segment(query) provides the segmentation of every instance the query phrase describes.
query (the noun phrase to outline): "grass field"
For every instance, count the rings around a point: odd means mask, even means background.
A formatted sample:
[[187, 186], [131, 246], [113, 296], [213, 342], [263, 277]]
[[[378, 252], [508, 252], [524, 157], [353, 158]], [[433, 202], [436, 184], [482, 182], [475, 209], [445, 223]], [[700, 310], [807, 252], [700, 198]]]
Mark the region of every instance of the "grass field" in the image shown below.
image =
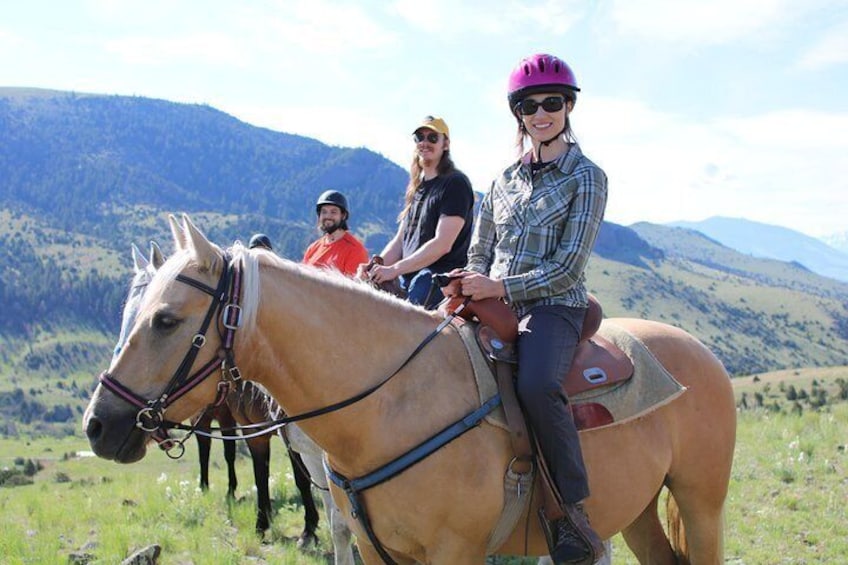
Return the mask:
[[[301, 555], [292, 543], [302, 527], [302, 515], [281, 442], [272, 447], [273, 496], [278, 515], [264, 543], [254, 535], [255, 503], [248, 457], [239, 457], [240, 501], [231, 505], [225, 501], [226, 481], [221, 446], [213, 447], [212, 487], [208, 493], [198, 492], [196, 451], [192, 441], [184, 458], [174, 461], [154, 449], [139, 463], [123, 466], [91, 457], [67, 456], [88, 450], [87, 442], [80, 435], [59, 439], [0, 439], [0, 469], [20, 469], [30, 460], [44, 467], [34, 475], [32, 484], [0, 489], [0, 562], [12, 564], [67, 564], [71, 554], [87, 554], [93, 563], [116, 564], [136, 550], [155, 543], [162, 547], [161, 564], [321, 564], [331, 562], [329, 542], [322, 517], [322, 552]], [[726, 515], [725, 553], [728, 564], [764, 564], [848, 563], [848, 402], [838, 402], [817, 410], [791, 411], [789, 402], [781, 402], [778, 410], [772, 407], [740, 410], [737, 449]], [[768, 405], [780, 402], [779, 384], [782, 379], [810, 389], [813, 380], [831, 388], [835, 379], [848, 377], [846, 368], [762, 375], [737, 381], [738, 391], [753, 394], [769, 387]], [[636, 563], [619, 536], [614, 539], [614, 563]]]

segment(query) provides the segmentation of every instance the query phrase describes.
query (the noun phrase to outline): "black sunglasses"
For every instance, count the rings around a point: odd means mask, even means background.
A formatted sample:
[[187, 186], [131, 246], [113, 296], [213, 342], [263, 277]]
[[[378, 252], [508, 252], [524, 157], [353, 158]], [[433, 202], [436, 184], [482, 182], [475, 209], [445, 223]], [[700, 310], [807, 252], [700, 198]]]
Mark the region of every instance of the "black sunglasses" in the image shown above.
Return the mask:
[[540, 106], [541, 106], [544, 111], [550, 113], [557, 112], [563, 109], [565, 101], [564, 97], [556, 96], [550, 96], [539, 102], [530, 98], [526, 98], [517, 104], [514, 109], [523, 115], [528, 116], [534, 115]]
[[434, 132], [425, 133], [420, 131], [418, 131], [413, 134], [416, 143], [422, 143], [425, 139], [429, 142], [434, 144], [438, 142], [439, 138], [438, 134]]

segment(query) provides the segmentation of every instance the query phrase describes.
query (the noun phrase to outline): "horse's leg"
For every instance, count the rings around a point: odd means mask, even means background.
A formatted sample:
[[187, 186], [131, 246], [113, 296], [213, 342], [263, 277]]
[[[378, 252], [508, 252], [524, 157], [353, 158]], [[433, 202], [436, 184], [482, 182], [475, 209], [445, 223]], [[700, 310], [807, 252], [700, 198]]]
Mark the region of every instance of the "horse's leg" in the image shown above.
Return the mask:
[[318, 546], [318, 540], [316, 532], [318, 526], [319, 518], [317, 509], [311, 487], [312, 485], [310, 477], [299, 454], [290, 449], [288, 454], [292, 468], [295, 483], [299, 491], [304, 508], [304, 528], [297, 542], [297, 547], [303, 549], [307, 548], [311, 545]]
[[255, 481], [257, 492], [257, 517], [255, 529], [260, 534], [269, 529], [272, 515], [269, 487], [270, 445], [270, 435], [266, 435], [246, 440], [251, 454]]
[[657, 505], [660, 492], [657, 494], [637, 519], [622, 531], [623, 538], [640, 563], [647, 563], [661, 565], [678, 563], [658, 517]]
[[[289, 430], [289, 438], [293, 448], [297, 449], [306, 469], [321, 492], [325, 513], [330, 530], [334, 551], [334, 565], [351, 565], [355, 564], [352, 546], [352, 534], [344, 516], [330, 494], [328, 487], [328, 482], [323, 465], [323, 453], [317, 445], [295, 426], [291, 426]], [[378, 554], [376, 563], [382, 563]]]
[[[197, 442], [198, 448], [200, 472], [200, 487], [202, 491], [207, 491], [209, 487], [209, 479], [208, 475], [211, 440], [210, 438], [195, 434]], [[211, 427], [211, 416], [204, 414], [197, 424], [195, 429], [208, 433]]]
[[322, 491], [321, 493], [328, 522], [330, 526], [332, 542], [334, 549], [334, 565], [354, 565], [354, 560], [352, 548], [352, 534], [345, 519], [344, 518], [341, 511], [335, 503], [329, 491]]
[[[655, 411], [671, 441], [671, 458], [664, 483], [676, 501], [683, 527], [683, 536], [677, 535], [679, 520], [674, 520], [668, 529], [670, 546], [678, 557], [688, 555], [691, 563], [712, 565], [723, 562], [723, 509], [730, 477], [735, 443], [736, 411], [733, 389], [729, 377], [718, 359], [698, 341], [679, 329], [643, 320], [618, 319], [613, 322], [634, 334], [688, 391], [673, 402]], [[641, 527], [650, 534], [657, 527], [648, 522]]]
[[[671, 481], [668, 485], [677, 504], [684, 528], [684, 537], [686, 553], [692, 565], [712, 565], [723, 563], [723, 502], [726, 495], [725, 485], [711, 484], [709, 478], [703, 478], [702, 482], [686, 483]], [[722, 492], [715, 492], [716, 488]]]
[[[226, 439], [223, 441], [224, 447], [224, 455], [227, 466], [228, 474], [228, 484], [227, 497], [235, 500], [238, 481], [237, 480], [235, 464], [236, 456], [236, 441]], [[221, 435], [226, 438], [230, 437], [234, 438], [237, 437], [236, 426], [236, 422], [225, 403], [216, 409], [216, 416], [221, 428]]]

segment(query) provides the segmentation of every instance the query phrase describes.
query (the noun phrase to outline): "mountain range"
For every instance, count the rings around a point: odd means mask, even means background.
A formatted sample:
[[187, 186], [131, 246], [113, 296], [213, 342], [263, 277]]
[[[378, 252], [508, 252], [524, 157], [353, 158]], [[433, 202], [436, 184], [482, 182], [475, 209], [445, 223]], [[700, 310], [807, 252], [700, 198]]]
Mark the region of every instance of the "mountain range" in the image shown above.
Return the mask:
[[[150, 99], [0, 87], [0, 295], [6, 314], [0, 320], [0, 412], [15, 422], [51, 413], [46, 401], [69, 404], [60, 414], [78, 411], [96, 375], [108, 362], [131, 269], [130, 245], [156, 240], [170, 253], [171, 240], [166, 214], [187, 212], [212, 240], [222, 244], [265, 231], [280, 254], [298, 261], [309, 241], [316, 238], [314, 201], [327, 187], [344, 191], [351, 201], [352, 227], [372, 253], [379, 251], [394, 231], [408, 174], [400, 167], [366, 148], [331, 147], [312, 139], [255, 127], [210, 107]], [[796, 367], [848, 365], [848, 283], [814, 273], [809, 263], [758, 258], [689, 228], [641, 223], [623, 227], [609, 222], [603, 224], [587, 274], [589, 290], [599, 297], [607, 315], [651, 318], [682, 327], [706, 343], [735, 375]], [[29, 402], [26, 418], [19, 413], [22, 398]]]
[[667, 225], [689, 228], [698, 231], [724, 245], [752, 256], [796, 262], [819, 274], [848, 282], [848, 252], [840, 251], [837, 246], [846, 239], [841, 239], [835, 234], [831, 239], [836, 245], [829, 244], [821, 240], [787, 228], [752, 221], [740, 218], [717, 217], [695, 222], [678, 221]]

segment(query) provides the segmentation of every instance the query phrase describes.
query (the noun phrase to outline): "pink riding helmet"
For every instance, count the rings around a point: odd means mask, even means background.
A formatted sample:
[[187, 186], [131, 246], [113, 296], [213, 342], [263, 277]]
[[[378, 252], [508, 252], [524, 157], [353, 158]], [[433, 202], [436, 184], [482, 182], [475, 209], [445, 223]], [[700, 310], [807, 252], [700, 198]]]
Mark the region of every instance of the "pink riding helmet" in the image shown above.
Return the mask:
[[529, 95], [544, 92], [556, 92], [561, 93], [572, 99], [575, 99], [575, 92], [579, 91], [573, 71], [564, 61], [555, 56], [547, 54], [536, 54], [522, 59], [509, 76], [508, 87], [508, 100], [511, 110], [524, 98]]

